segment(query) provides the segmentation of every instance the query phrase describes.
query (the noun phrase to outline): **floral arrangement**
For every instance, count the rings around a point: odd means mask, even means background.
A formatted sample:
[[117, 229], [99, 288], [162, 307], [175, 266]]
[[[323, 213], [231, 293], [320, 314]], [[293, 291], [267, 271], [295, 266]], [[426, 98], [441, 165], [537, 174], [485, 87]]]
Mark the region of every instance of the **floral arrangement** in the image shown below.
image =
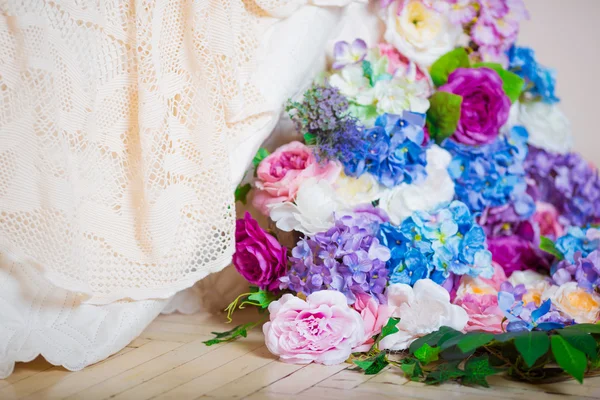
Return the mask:
[[[284, 362], [335, 364], [349, 361], [370, 375], [391, 364], [411, 379], [433, 384], [455, 379], [463, 384], [487, 386], [486, 377], [503, 371], [514, 378], [537, 383], [570, 375], [580, 381], [600, 368], [600, 180], [597, 169], [570, 150], [572, 140], [568, 122], [557, 106], [554, 72], [538, 63], [532, 50], [515, 45], [520, 21], [528, 17], [522, 0], [383, 0], [380, 12], [386, 25], [385, 42], [369, 48], [363, 40], [336, 43], [331, 70], [300, 97], [289, 101], [286, 108], [300, 138], [270, 152], [261, 148], [255, 157], [253, 171], [235, 192], [237, 201], [249, 201], [269, 221], [264, 230], [249, 212], [237, 222], [234, 266], [252, 287], [229, 306], [227, 315], [250, 304], [269, 314], [263, 329], [267, 348]], [[238, 339], [263, 320], [217, 334], [207, 345]]]

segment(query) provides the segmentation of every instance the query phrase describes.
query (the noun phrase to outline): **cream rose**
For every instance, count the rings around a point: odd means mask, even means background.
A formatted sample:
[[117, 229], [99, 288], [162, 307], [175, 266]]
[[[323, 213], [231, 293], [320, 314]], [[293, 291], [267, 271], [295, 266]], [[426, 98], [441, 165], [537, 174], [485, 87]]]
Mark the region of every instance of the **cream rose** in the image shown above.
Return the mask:
[[385, 15], [386, 30], [384, 36], [385, 40], [396, 47], [398, 51], [411, 60], [422, 66], [429, 66], [441, 56], [454, 48], [458, 43], [462, 30], [460, 26], [452, 24], [447, 17], [433, 9], [426, 6], [419, 0], [410, 0], [405, 2], [395, 1], [387, 8]]
[[524, 285], [527, 291], [523, 296], [523, 300], [524, 304], [532, 302], [538, 306], [541, 305], [543, 293], [547, 291], [551, 286], [550, 284], [544, 276], [532, 270], [527, 270], [523, 271], [517, 271], [513, 272], [508, 280], [514, 287], [520, 284]]
[[380, 200], [379, 207], [387, 212], [392, 223], [398, 225], [416, 211], [431, 211], [441, 204], [451, 201], [454, 196], [454, 184], [447, 170], [451, 157], [450, 153], [436, 145], [427, 150], [427, 164], [426, 169], [427, 173], [427, 177], [422, 183], [409, 185], [402, 184], [394, 188], [383, 193]]
[[527, 129], [529, 137], [528, 142], [533, 145], [548, 151], [564, 154], [570, 151], [573, 145], [573, 140], [570, 122], [563, 112], [556, 105], [539, 102], [532, 102], [515, 104], [511, 107], [510, 122], [510, 126], [521, 125]]
[[593, 323], [598, 322], [600, 310], [600, 296], [588, 292], [583, 289], [579, 288], [577, 282], [569, 282], [559, 286], [551, 286], [542, 294], [542, 302], [550, 298], [553, 305], [559, 310], [574, 319], [576, 323]]

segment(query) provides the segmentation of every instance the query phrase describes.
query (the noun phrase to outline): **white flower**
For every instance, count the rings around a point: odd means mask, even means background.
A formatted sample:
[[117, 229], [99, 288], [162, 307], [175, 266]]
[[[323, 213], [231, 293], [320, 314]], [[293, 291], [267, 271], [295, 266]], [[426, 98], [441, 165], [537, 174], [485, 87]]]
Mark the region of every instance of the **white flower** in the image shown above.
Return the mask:
[[556, 308], [575, 320], [576, 323], [595, 323], [599, 320], [600, 304], [600, 296], [586, 291], [578, 286], [577, 282], [569, 282], [559, 286], [549, 286], [542, 295], [542, 301], [549, 299]]
[[416, 184], [402, 184], [390, 190], [383, 193], [380, 200], [379, 207], [388, 213], [392, 223], [398, 225], [416, 211], [431, 211], [444, 203], [451, 201], [454, 196], [454, 184], [447, 170], [448, 165], [451, 161], [451, 155], [445, 150], [436, 145], [427, 150], [427, 164], [426, 168], [427, 176], [423, 182]]
[[527, 291], [523, 296], [523, 302], [526, 304], [532, 302], [539, 306], [544, 292], [550, 288], [551, 286], [544, 276], [532, 270], [527, 270], [523, 271], [517, 271], [513, 272], [508, 280], [514, 287], [520, 284], [524, 285]]
[[340, 71], [332, 75], [329, 79], [331, 86], [338, 88], [341, 94], [351, 99], [355, 98], [361, 94], [366, 93], [366, 97], [370, 97], [372, 89], [368, 80], [364, 75], [361, 65], [350, 65], [345, 67]]
[[407, 349], [413, 341], [419, 338], [437, 330], [444, 325], [459, 330], [463, 330], [469, 320], [467, 313], [462, 307], [451, 304], [449, 293], [442, 287], [429, 279], [421, 279], [416, 282], [413, 288], [405, 284], [392, 284], [387, 289], [388, 306], [395, 307], [392, 317], [401, 318], [397, 326], [399, 332], [390, 335], [382, 339], [380, 343], [380, 349], [399, 350]]
[[291, 202], [278, 203], [270, 208], [270, 218], [275, 222], [277, 227], [282, 230], [288, 232], [294, 230], [310, 235], [327, 230], [334, 225], [334, 212], [341, 210], [334, 190], [329, 181], [321, 180], [311, 179], [302, 183], [297, 193], [295, 204]]
[[510, 126], [520, 125], [526, 128], [528, 132], [528, 142], [533, 145], [548, 151], [563, 154], [568, 153], [571, 149], [573, 145], [573, 140], [570, 123], [568, 119], [562, 111], [555, 105], [537, 101], [536, 102], [516, 103], [511, 107], [511, 112], [509, 122]]
[[398, 14], [399, 1], [395, 1], [387, 8], [385, 17], [386, 29], [384, 37], [387, 42], [395, 46], [398, 51], [411, 60], [422, 66], [430, 66], [441, 56], [453, 49], [458, 42], [462, 31], [461, 27], [450, 22], [447, 17], [433, 9], [427, 7], [418, 0], [410, 0], [403, 3], [402, 8]]
[[380, 198], [382, 189], [374, 176], [368, 173], [363, 174], [357, 178], [347, 176], [342, 172], [333, 185], [338, 203], [348, 209], [360, 204], [368, 204]]

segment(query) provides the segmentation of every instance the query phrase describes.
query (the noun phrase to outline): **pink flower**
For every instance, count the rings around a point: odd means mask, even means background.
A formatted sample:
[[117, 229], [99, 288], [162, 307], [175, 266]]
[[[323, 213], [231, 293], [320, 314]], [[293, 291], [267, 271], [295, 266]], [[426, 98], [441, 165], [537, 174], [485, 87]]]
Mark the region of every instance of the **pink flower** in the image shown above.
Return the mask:
[[492, 261], [492, 266], [494, 269], [494, 273], [491, 279], [487, 279], [481, 276], [477, 278], [497, 291], [499, 291], [501, 284], [507, 280], [507, 277], [503, 268], [497, 263]]
[[541, 235], [548, 237], [553, 240], [555, 240], [564, 234], [564, 227], [558, 222], [559, 214], [556, 208], [552, 204], [544, 202], [536, 202], [536, 211], [532, 219], [539, 225]]
[[401, 54], [391, 45], [387, 43], [380, 43], [378, 46], [381, 55], [387, 58], [388, 60], [387, 72], [393, 75], [397, 73], [403, 76], [409, 76], [414, 73], [415, 75], [415, 80], [419, 81], [424, 79], [427, 80], [427, 76], [422, 71], [415, 63], [411, 62]]
[[268, 217], [270, 205], [293, 200], [301, 184], [308, 179], [313, 178], [322, 179], [332, 182], [336, 179], [342, 169], [338, 163], [330, 162], [321, 165], [317, 162], [313, 153], [307, 146], [299, 142], [295, 141], [279, 147], [276, 151], [261, 161], [257, 169], [256, 191], [253, 200], [253, 205]]
[[483, 331], [493, 333], [502, 333], [501, 325], [504, 315], [498, 305], [497, 295], [488, 294], [479, 296], [472, 294], [468, 294], [461, 298], [457, 298], [454, 304], [461, 306], [467, 313], [469, 319], [464, 329], [466, 331]]
[[364, 342], [359, 346], [353, 349], [353, 352], [365, 352], [370, 349], [374, 342], [373, 336], [379, 334], [388, 321], [392, 314], [393, 308], [381, 304], [372, 297], [364, 293], [360, 293], [356, 295], [356, 301], [353, 305], [356, 311], [358, 311], [363, 319], [365, 331]]
[[285, 362], [299, 364], [307, 364], [314, 362], [326, 365], [332, 365], [344, 362], [351, 354], [352, 350], [364, 342], [365, 329], [363, 321], [359, 313], [347, 305], [346, 297], [340, 292], [332, 290], [325, 290], [312, 293], [307, 297], [306, 301], [287, 293], [279, 300], [269, 304], [270, 321], [263, 326], [266, 345], [270, 352], [278, 356]]

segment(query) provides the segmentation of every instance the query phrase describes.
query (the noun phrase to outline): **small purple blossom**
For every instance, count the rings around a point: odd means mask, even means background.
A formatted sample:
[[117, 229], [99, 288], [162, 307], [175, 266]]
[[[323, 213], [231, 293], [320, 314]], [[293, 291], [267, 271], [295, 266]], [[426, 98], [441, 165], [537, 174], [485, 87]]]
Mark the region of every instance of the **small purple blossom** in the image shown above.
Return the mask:
[[363, 39], [355, 39], [351, 44], [344, 41], [338, 41], [334, 46], [334, 56], [333, 69], [340, 69], [347, 65], [354, 64], [362, 61], [366, 57], [367, 51], [367, 45]]
[[574, 256], [574, 262], [572, 263], [567, 260], [563, 260], [553, 267], [552, 279], [556, 285], [561, 285], [572, 281], [576, 281], [579, 287], [591, 293], [596, 291], [600, 291], [600, 250], [596, 250], [583, 257], [580, 251], [576, 252]]

